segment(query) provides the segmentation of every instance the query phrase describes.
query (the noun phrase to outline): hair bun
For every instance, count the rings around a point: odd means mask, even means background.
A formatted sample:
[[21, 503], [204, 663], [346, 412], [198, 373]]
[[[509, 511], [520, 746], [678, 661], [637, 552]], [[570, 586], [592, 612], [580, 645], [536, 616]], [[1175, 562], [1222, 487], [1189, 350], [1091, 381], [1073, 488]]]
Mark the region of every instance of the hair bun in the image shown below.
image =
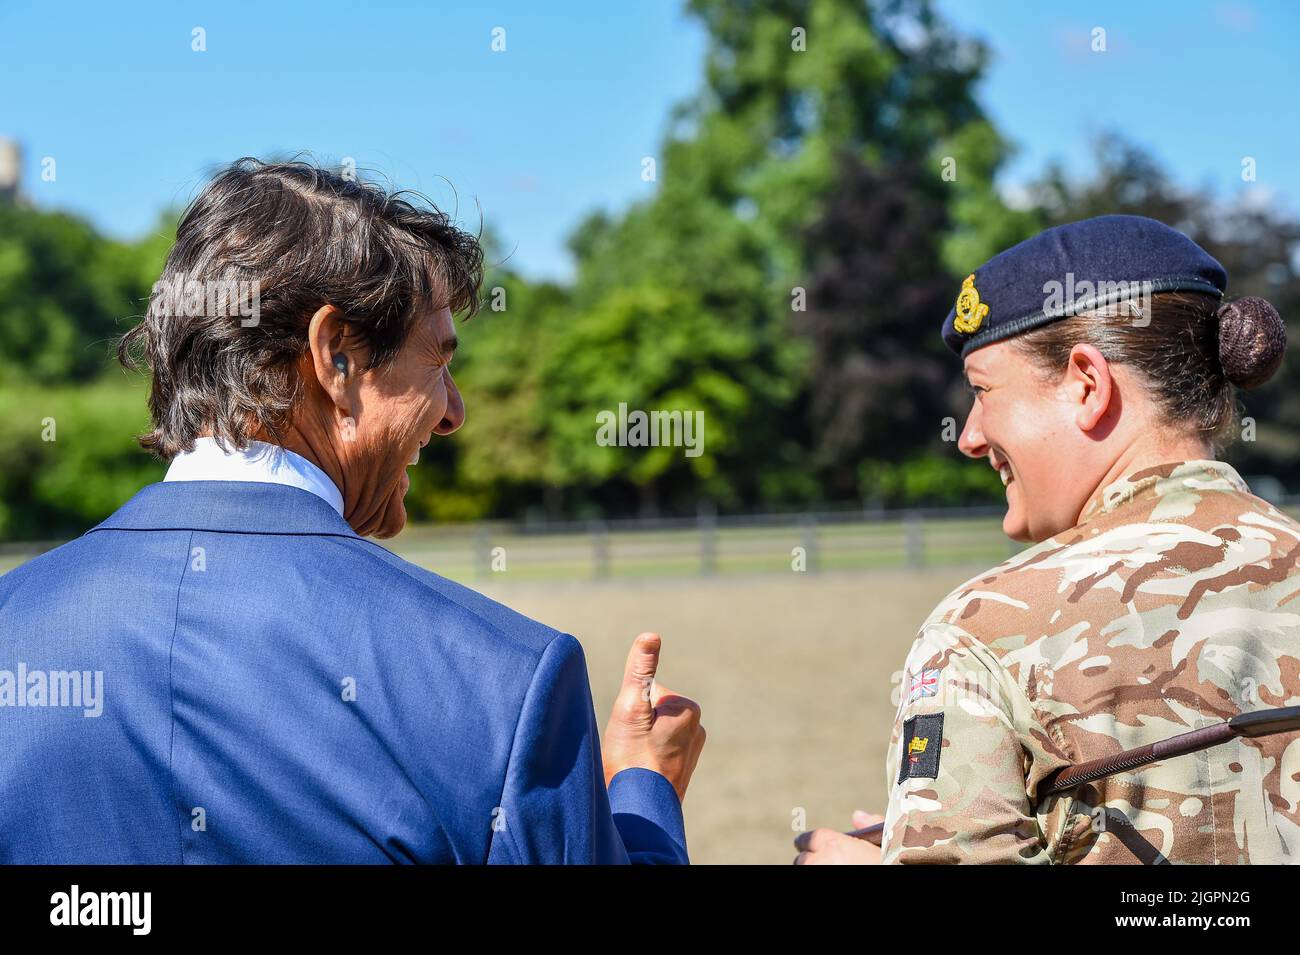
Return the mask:
[[1219, 357], [1226, 377], [1235, 385], [1244, 389], [1256, 388], [1268, 381], [1280, 366], [1286, 347], [1286, 332], [1285, 325], [1276, 309], [1265, 299], [1257, 297], [1244, 297], [1234, 301], [1221, 304], [1216, 312], [1219, 322]]

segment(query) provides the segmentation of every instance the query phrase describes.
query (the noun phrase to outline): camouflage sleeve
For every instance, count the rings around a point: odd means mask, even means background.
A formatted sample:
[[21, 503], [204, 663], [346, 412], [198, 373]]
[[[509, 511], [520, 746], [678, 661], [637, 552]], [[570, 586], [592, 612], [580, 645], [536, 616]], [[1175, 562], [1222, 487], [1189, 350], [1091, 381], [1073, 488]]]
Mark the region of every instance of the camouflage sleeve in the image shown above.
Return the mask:
[[882, 852], [886, 863], [1049, 863], [1048, 845], [1027, 794], [1026, 776], [1037, 745], [1031, 727], [1037, 722], [1021, 689], [989, 650], [958, 627], [932, 620], [922, 630], [908, 656], [899, 693], [900, 699], [886, 762], [888, 799]]

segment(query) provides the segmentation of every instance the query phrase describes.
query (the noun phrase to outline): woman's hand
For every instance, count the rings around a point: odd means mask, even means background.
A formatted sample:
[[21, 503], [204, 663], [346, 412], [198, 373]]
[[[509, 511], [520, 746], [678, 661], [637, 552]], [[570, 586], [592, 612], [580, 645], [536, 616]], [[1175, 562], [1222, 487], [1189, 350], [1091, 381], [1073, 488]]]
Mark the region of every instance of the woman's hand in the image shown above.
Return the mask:
[[[876, 834], [873, 840], [853, 837], [832, 829], [816, 829], [800, 834], [794, 841], [799, 854], [794, 861], [795, 865], [882, 864], [882, 853], [879, 842], [881, 834]], [[884, 817], [859, 810], [853, 813], [852, 823], [855, 830], [884, 822]]]

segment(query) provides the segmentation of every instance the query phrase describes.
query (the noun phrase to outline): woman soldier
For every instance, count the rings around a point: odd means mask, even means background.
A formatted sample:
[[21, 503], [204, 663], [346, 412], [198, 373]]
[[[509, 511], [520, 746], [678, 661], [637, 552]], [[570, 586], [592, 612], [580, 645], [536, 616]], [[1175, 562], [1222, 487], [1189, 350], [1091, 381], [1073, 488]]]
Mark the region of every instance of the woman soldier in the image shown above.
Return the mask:
[[[1300, 738], [1290, 735], [1243, 739], [1043, 798], [1038, 786], [1052, 771], [1260, 709], [1300, 703], [1300, 524], [1252, 494], [1233, 468], [1213, 458], [1236, 424], [1235, 388], [1258, 387], [1278, 369], [1285, 347], [1285, 327], [1273, 307], [1257, 297], [1223, 303], [1227, 276], [1221, 265], [1184, 235], [1148, 218], [1108, 216], [1053, 228], [995, 257], [968, 277], [943, 328], [944, 340], [961, 358], [974, 401], [958, 445], [971, 458], [986, 458], [1006, 486], [1005, 533], [1036, 545], [955, 589], [928, 617], [908, 655], [887, 762], [889, 797], [881, 847], [825, 829], [800, 836], [800, 862], [1275, 863], [1300, 859]], [[881, 819], [858, 813], [858, 826]]]

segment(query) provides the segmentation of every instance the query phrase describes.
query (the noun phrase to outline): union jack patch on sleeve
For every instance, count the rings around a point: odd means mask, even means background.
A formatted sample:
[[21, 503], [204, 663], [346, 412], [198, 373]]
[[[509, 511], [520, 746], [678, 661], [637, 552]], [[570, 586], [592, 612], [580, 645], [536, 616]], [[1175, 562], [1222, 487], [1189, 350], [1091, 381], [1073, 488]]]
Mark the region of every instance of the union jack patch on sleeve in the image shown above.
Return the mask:
[[937, 696], [939, 680], [940, 669], [923, 669], [918, 673], [910, 674], [909, 689], [906, 702], [910, 703], [918, 699]]

